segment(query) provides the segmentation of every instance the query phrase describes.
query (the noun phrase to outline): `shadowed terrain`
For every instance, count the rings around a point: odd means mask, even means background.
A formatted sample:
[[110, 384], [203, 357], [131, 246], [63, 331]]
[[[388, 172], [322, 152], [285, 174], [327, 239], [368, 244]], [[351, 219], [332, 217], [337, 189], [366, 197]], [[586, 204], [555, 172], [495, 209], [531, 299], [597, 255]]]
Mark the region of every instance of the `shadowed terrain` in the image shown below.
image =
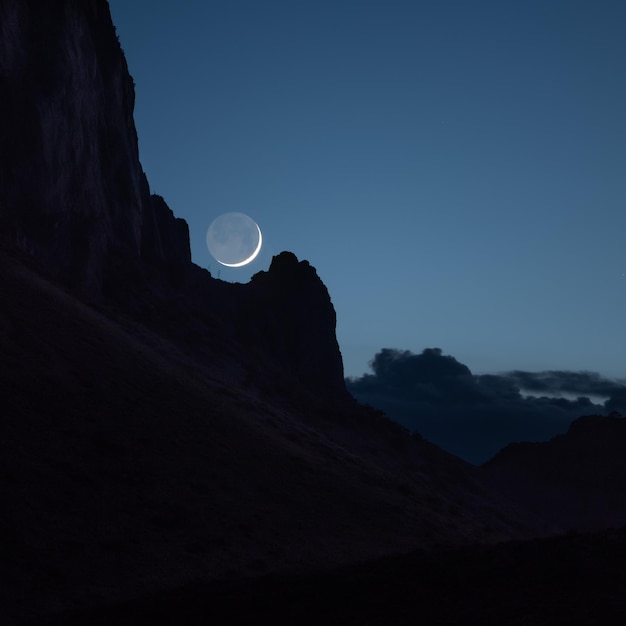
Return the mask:
[[1, 313], [2, 386], [1, 459], [3, 523], [6, 555], [4, 602], [26, 613], [108, 602], [199, 580], [324, 567], [422, 547], [489, 542], [532, 535], [547, 528], [491, 494], [480, 482], [479, 470], [412, 436], [379, 414], [350, 400], [324, 399], [299, 389], [287, 394], [262, 397], [252, 385], [246, 388], [223, 380], [223, 369], [191, 360], [176, 345], [129, 320], [112, 318], [78, 301], [11, 256], [3, 255], [0, 273], [2, 293], [8, 295]]
[[623, 530], [592, 535], [570, 535], [558, 538], [502, 544], [496, 547], [475, 547], [424, 552], [386, 558], [317, 574], [287, 577], [271, 576], [248, 580], [199, 585], [110, 607], [96, 614], [83, 612], [65, 613], [49, 620], [45, 624], [134, 624], [139, 623], [162, 624], [184, 623], [189, 624], [223, 623], [244, 625], [262, 621], [277, 624], [366, 624], [493, 625], [613, 625], [622, 624], [626, 614], [626, 534]]
[[[7, 122], [0, 127], [0, 449], [0, 597], [5, 623], [204, 623], [208, 618], [228, 623], [249, 623], [264, 613], [282, 623], [404, 623], [419, 618], [429, 623], [490, 623], [548, 623], [556, 613], [583, 618], [593, 612], [580, 593], [583, 587], [593, 601], [605, 603], [597, 616], [623, 609], [616, 594], [623, 590], [623, 533], [538, 540], [579, 524], [529, 500], [511, 465], [496, 460], [487, 468], [474, 467], [354, 400], [346, 390], [331, 297], [314, 267], [285, 251], [246, 285], [223, 283], [190, 262], [188, 228], [150, 188], [140, 166], [132, 114], [134, 89], [104, 0], [65, 0], [43, 4], [30, 0], [0, 0], [0, 113]], [[609, 528], [618, 518], [608, 515], [592, 528]], [[577, 477], [568, 486], [575, 501]]]
[[515, 494], [516, 499], [525, 507], [555, 521], [561, 528], [592, 531], [604, 528], [618, 527], [626, 524], [626, 438], [626, 419], [615, 415], [603, 416], [583, 416], [573, 422], [566, 433], [545, 442], [509, 444], [483, 467], [493, 485], [506, 492]]

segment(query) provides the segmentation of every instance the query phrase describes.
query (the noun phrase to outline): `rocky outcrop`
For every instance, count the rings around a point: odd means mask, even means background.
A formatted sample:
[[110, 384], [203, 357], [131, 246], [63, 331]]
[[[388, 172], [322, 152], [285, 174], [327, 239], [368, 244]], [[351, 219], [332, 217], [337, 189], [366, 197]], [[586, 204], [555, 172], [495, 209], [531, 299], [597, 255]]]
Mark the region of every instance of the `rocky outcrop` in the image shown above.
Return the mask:
[[0, 127], [0, 240], [33, 255], [54, 277], [92, 297], [101, 297], [105, 278], [120, 267], [138, 273], [140, 264], [155, 265], [169, 275], [179, 276], [191, 263], [187, 223], [176, 218], [160, 196], [151, 196], [139, 159], [137, 135], [133, 119], [134, 85], [112, 23], [107, 2], [103, 0], [64, 0], [52, 3], [4, 0], [0, 1], [0, 114], [5, 122]]
[[269, 271], [256, 274], [247, 288], [252, 298], [250, 310], [256, 318], [249, 326], [250, 331], [256, 335], [255, 341], [262, 341], [263, 337], [269, 338], [278, 358], [289, 371], [295, 372], [304, 385], [316, 388], [325, 387], [327, 391], [346, 393], [343, 375], [343, 365], [335, 333], [336, 315], [327, 290], [314, 268], [306, 261], [299, 261], [292, 252], [283, 252], [273, 258]]
[[616, 416], [593, 416], [580, 417], [571, 424], [567, 433], [556, 437], [547, 442], [510, 444], [482, 467], [493, 484], [528, 508], [548, 519], [552, 520], [564, 529], [594, 530], [626, 524], [626, 496], [624, 492], [626, 481], [626, 419]]
[[100, 306], [110, 305], [180, 342], [206, 362], [225, 364], [228, 360], [267, 388], [280, 377], [319, 389], [345, 394], [341, 357], [335, 336], [335, 313], [326, 289], [311, 265], [286, 252], [275, 258], [269, 271], [258, 274], [250, 285], [231, 285], [212, 279], [208, 272], [191, 264], [188, 224], [173, 213], [161, 196], [152, 195], [140, 163], [137, 136], [133, 119], [134, 87], [105, 0], [60, 0], [46, 4], [30, 0], [0, 0], [0, 115], [4, 121], [0, 126], [0, 243], [29, 254], [49, 276]]
[[108, 4], [103, 0], [67, 0], [45, 3], [16, 0], [1, 0], [0, 5], [0, 114], [4, 122], [0, 127], [0, 231], [3, 241], [21, 248], [40, 260], [56, 276], [93, 294], [99, 292], [103, 269], [111, 255], [119, 255], [131, 260], [139, 258], [145, 212], [150, 210], [149, 190], [139, 162], [137, 139], [133, 118], [134, 87], [109, 14]]

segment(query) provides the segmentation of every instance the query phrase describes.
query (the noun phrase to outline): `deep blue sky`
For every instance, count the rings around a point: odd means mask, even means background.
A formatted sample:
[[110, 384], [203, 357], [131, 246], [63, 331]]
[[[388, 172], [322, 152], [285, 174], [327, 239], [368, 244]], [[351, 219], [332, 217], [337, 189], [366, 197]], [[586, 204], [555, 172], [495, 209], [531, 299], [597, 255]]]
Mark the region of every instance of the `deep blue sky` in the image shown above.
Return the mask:
[[217, 265], [204, 246], [209, 222], [224, 211], [245, 211], [260, 224], [266, 244], [257, 261], [242, 270], [221, 269], [221, 279], [242, 282], [268, 266], [272, 255], [287, 249], [314, 265], [328, 288], [338, 316], [337, 333], [348, 377], [368, 371], [367, 362], [383, 347], [413, 350], [438, 346], [480, 374], [513, 369], [593, 370], [610, 377], [626, 377], [626, 38], [626, 3], [619, 0], [323, 1], [108, 0], [136, 88], [136, 120], [142, 162], [154, 193], [162, 194], [174, 212], [189, 222], [193, 261], [217, 274]]

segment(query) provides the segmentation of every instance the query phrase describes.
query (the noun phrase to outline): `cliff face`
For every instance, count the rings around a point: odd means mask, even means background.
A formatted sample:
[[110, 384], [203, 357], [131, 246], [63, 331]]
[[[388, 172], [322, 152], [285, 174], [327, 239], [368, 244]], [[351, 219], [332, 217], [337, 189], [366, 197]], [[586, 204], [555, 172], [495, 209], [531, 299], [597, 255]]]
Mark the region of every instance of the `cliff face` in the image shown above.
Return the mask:
[[118, 252], [133, 259], [139, 254], [144, 209], [149, 202], [148, 186], [139, 163], [136, 133], [132, 117], [134, 102], [133, 84], [111, 22], [107, 4], [101, 1], [66, 0], [62, 2], [44, 3], [4, 0], [0, 4], [0, 115], [11, 123], [2, 125], [1, 143], [2, 197], [1, 226], [2, 238], [39, 258], [50, 269], [68, 282], [97, 291], [107, 256]]
[[53, 278], [99, 304], [111, 304], [138, 318], [141, 323], [152, 322], [162, 330], [169, 319], [178, 318], [172, 336], [186, 335], [188, 346], [204, 341], [214, 347], [200, 349], [205, 360], [219, 361], [226, 344], [239, 343], [238, 356], [249, 372], [256, 368], [345, 393], [341, 358], [335, 337], [335, 314], [328, 293], [312, 267], [290, 255], [278, 257], [270, 270], [251, 284], [227, 286], [191, 264], [188, 224], [175, 216], [162, 197], [151, 194], [139, 160], [137, 136], [133, 120], [134, 88], [105, 0], [65, 0], [43, 3], [32, 0], [0, 0], [0, 182], [0, 243], [28, 254]]
[[[262, 332], [280, 352], [280, 359], [292, 371], [297, 372], [302, 383], [317, 388], [324, 387], [333, 392], [345, 391], [342, 360], [335, 336], [336, 315], [327, 290], [314, 269], [307, 261], [299, 261], [291, 252], [284, 252], [273, 258], [268, 272], [260, 272], [254, 276], [248, 288], [252, 295], [251, 311], [263, 312], [263, 323], [247, 325], [256, 333]], [[257, 341], [263, 340], [258, 336]]]

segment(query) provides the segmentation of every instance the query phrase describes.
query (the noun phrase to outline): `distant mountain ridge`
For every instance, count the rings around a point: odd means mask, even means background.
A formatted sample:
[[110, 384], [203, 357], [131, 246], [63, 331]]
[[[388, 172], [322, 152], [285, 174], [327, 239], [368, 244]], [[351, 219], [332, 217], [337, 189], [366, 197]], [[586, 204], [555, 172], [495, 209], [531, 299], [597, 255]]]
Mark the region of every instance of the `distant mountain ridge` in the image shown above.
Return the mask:
[[547, 442], [510, 444], [483, 466], [493, 485], [508, 493], [514, 493], [516, 499], [527, 508], [548, 519], [553, 519], [563, 529], [595, 530], [626, 525], [626, 418], [616, 416], [594, 416], [582, 416], [573, 422], [566, 433]]

